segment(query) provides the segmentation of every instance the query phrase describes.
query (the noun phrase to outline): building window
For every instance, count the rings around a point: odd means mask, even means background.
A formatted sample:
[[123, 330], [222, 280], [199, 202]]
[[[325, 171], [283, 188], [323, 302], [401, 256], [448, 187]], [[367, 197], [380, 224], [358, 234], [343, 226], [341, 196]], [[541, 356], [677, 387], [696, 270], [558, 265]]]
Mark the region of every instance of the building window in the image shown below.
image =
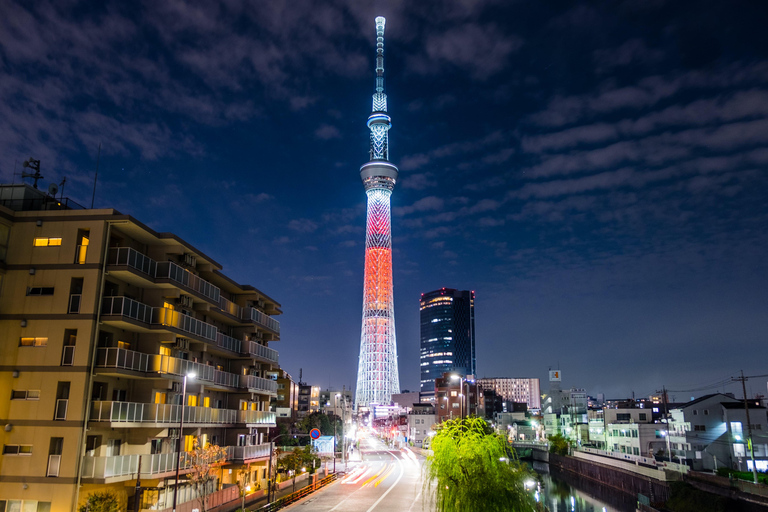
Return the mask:
[[11, 399], [14, 400], [39, 400], [40, 390], [12, 390]]
[[47, 346], [48, 337], [22, 337], [20, 340], [20, 346], [35, 347], [43, 347]]
[[57, 437], [50, 438], [48, 466], [46, 476], [49, 477], [58, 477], [60, 467], [63, 444], [63, 438]]
[[85, 264], [86, 260], [87, 251], [89, 244], [89, 230], [78, 230], [77, 246], [76, 251], [75, 263], [80, 264]]
[[706, 425], [694, 425], [694, 431], [706, 431]]
[[57, 389], [57, 397], [54, 414], [54, 420], [62, 421], [66, 419], [68, 404], [68, 398], [70, 390], [70, 382], [58, 382]]
[[32, 452], [32, 445], [26, 445], [6, 444], [3, 448], [3, 455], [25, 455], [29, 456]]
[[35, 237], [33, 243], [35, 247], [61, 246], [62, 241], [62, 237]]
[[698, 410], [693, 410], [693, 414], [694, 416], [698, 415]]
[[27, 296], [49, 296], [54, 294], [54, 287], [27, 287]]
[[77, 329], [65, 329], [64, 335], [61, 366], [68, 366], [73, 365], [74, 361], [75, 347], [77, 336]]

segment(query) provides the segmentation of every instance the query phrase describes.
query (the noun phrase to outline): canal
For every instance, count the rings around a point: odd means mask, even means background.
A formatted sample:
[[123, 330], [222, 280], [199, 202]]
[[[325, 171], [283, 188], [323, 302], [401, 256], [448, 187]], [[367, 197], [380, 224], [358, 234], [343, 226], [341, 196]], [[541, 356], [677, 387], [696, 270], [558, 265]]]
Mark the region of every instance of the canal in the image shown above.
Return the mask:
[[537, 499], [548, 507], [550, 512], [636, 512], [637, 498], [617, 491], [613, 489], [569, 472], [559, 470], [555, 468], [550, 468], [549, 464], [540, 462], [533, 462], [531, 466], [541, 477]]

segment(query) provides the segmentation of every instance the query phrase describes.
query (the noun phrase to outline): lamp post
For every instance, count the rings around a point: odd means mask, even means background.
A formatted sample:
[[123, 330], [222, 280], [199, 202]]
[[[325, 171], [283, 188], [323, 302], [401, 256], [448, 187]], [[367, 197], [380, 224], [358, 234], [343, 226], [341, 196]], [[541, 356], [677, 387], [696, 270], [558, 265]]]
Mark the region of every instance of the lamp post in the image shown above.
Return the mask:
[[271, 503], [272, 491], [272, 468], [273, 448], [276, 440], [282, 437], [289, 435], [295, 437], [308, 437], [310, 434], [280, 434], [271, 440], [270, 443], [269, 465], [268, 470], [268, 492], [267, 496], [268, 500], [268, 503]]
[[184, 413], [186, 389], [188, 379], [193, 380], [197, 375], [193, 373], [184, 374], [182, 389], [181, 406], [180, 421], [177, 445], [176, 468], [175, 481], [172, 511], [176, 512], [177, 498], [179, 483], [180, 462], [181, 442], [183, 433]]

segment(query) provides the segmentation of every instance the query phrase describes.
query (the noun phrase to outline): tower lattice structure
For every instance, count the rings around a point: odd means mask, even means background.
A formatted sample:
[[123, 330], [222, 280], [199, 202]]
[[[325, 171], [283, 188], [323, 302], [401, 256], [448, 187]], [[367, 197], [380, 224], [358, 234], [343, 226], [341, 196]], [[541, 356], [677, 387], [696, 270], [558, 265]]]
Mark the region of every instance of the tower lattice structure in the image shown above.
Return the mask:
[[393, 297], [391, 227], [390, 197], [398, 176], [398, 169], [389, 160], [388, 132], [391, 127], [391, 119], [387, 112], [387, 97], [384, 91], [384, 38], [385, 18], [378, 16], [375, 20], [377, 40], [375, 88], [372, 111], [367, 123], [370, 130], [370, 161], [361, 167], [360, 174], [367, 194], [367, 219], [363, 310], [359, 364], [355, 402], [356, 408], [368, 407], [372, 404], [390, 404], [392, 393], [399, 393], [399, 383]]

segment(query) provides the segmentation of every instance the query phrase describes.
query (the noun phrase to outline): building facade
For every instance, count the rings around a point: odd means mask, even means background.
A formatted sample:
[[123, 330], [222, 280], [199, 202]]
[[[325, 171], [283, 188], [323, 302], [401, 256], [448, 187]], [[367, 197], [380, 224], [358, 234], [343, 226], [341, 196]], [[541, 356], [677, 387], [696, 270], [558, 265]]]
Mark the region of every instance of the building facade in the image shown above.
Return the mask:
[[476, 380], [480, 387], [485, 390], [493, 390], [505, 401], [523, 403], [527, 404], [528, 409], [535, 412], [541, 410], [541, 399], [540, 382], [538, 378], [481, 378]]
[[420, 391], [423, 401], [431, 401], [435, 396], [435, 380], [449, 371], [468, 376], [476, 374], [475, 337], [474, 292], [443, 288], [422, 295], [420, 302], [420, 366], [421, 370]]
[[434, 405], [436, 420], [439, 423], [448, 420], [477, 415], [479, 406], [478, 392], [478, 388], [476, 384], [473, 380], [466, 380], [460, 376], [454, 373], [446, 373], [435, 380], [435, 394]]
[[377, 37], [376, 73], [372, 110], [367, 123], [370, 130], [370, 161], [361, 167], [360, 174], [367, 196], [367, 213], [363, 311], [357, 380], [355, 398], [355, 408], [368, 408], [373, 404], [389, 405], [392, 394], [400, 392], [395, 327], [392, 270], [392, 250], [390, 198], [398, 176], [398, 169], [389, 160], [388, 132], [391, 127], [391, 119], [387, 112], [387, 96], [384, 90], [384, 38], [385, 18], [378, 16], [375, 20]]
[[265, 443], [268, 428], [275, 425], [275, 414], [269, 411], [269, 399], [276, 395], [276, 382], [266, 376], [278, 367], [278, 352], [268, 345], [279, 339], [280, 325], [272, 316], [280, 314], [280, 304], [254, 287], [241, 284], [222, 273], [220, 264], [171, 233], [158, 233], [131, 217], [112, 210], [68, 209], [67, 205], [24, 184], [0, 189], [0, 324], [4, 333], [0, 350], [0, 411], [5, 427], [0, 433], [0, 510], [61, 512], [75, 510], [91, 492], [109, 490], [117, 494], [123, 507], [131, 506], [139, 468], [143, 495], [140, 508], [169, 509], [175, 484], [176, 461], [180, 459], [179, 504], [195, 498], [188, 479], [195, 470], [194, 444], [223, 446], [211, 492], [238, 479], [265, 484], [269, 445]]

